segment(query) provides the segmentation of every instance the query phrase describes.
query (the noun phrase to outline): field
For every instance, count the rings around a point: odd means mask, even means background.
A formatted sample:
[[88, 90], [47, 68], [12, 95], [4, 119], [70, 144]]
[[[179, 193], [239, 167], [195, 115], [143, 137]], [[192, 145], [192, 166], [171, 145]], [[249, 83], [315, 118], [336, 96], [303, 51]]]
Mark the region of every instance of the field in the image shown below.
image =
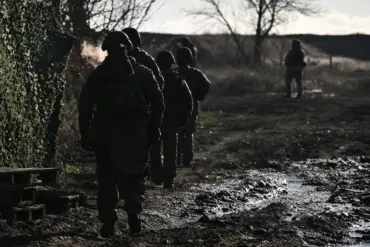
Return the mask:
[[[62, 215], [50, 215], [44, 220], [31, 224], [17, 223], [13, 228], [0, 223], [0, 246], [155, 246], [278, 246], [370, 246], [365, 242], [370, 240], [370, 193], [370, 156], [368, 152], [370, 145], [370, 100], [368, 96], [370, 79], [369, 64], [365, 61], [333, 55], [334, 66], [331, 71], [327, 61], [329, 54], [305, 42], [311, 62], [305, 73], [305, 94], [301, 100], [284, 99], [284, 70], [279, 64], [278, 54], [266, 58], [267, 64], [260, 68], [251, 68], [232, 61], [225, 65], [217, 52], [226, 57], [228, 53], [221, 48], [212, 48], [206, 36], [197, 38], [196, 42], [206, 56], [201, 66], [213, 83], [210, 95], [202, 105], [196, 137], [196, 156], [193, 169], [179, 167], [174, 189], [168, 190], [148, 185], [142, 218], [144, 231], [136, 236], [128, 236], [126, 219], [120, 202], [118, 211], [121, 218], [117, 224], [118, 236], [112, 239], [101, 239], [97, 234], [100, 224], [97, 219], [96, 198], [97, 188], [95, 172], [94, 156], [79, 150], [74, 95], [78, 95], [79, 85], [69, 83], [59, 139], [64, 172], [60, 179], [62, 189], [78, 191], [88, 197], [86, 205]], [[85, 52], [93, 56], [95, 63], [100, 56], [87, 46]], [[156, 44], [151, 51], [155, 54], [161, 45]], [[272, 47], [267, 53], [274, 54]]]

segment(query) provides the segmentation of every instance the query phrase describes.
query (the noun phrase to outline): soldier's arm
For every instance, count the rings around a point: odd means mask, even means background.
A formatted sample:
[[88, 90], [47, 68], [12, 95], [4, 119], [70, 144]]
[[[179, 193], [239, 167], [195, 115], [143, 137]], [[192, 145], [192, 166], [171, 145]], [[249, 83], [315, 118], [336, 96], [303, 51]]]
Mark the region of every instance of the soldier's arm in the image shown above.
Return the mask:
[[148, 55], [146, 58], [147, 59], [146, 64], [148, 64], [149, 68], [150, 69], [151, 69], [153, 74], [154, 74], [156, 80], [160, 87], [160, 89], [163, 89], [164, 81], [163, 75], [162, 74], [158, 66], [152, 57]]
[[192, 47], [193, 51], [193, 57], [194, 63], [196, 63], [198, 55], [197, 52], [198, 54], [197, 48], [194, 46]]
[[200, 71], [199, 72], [199, 79], [197, 83], [198, 89], [199, 91], [200, 89], [200, 95], [202, 95], [201, 99], [199, 99], [199, 101], [203, 101], [206, 96], [209, 92], [211, 86], [211, 82], [210, 81], [206, 75]]
[[300, 56], [299, 59], [301, 64], [305, 64], [305, 60], [304, 62], [305, 58], [305, 54], [303, 50], [301, 50], [299, 56]]
[[289, 66], [290, 64], [290, 60], [289, 62], [291, 55], [291, 51], [292, 53], [291, 49], [290, 52], [289, 50], [284, 59], [284, 62], [285, 66]]
[[78, 119], [79, 123], [79, 127], [81, 135], [85, 135], [88, 132], [91, 120], [92, 120], [92, 114], [94, 106], [96, 102], [97, 84], [98, 84], [99, 76], [99, 69], [96, 69], [90, 76], [82, 88], [81, 91], [78, 104], [78, 109], [79, 115]]
[[142, 85], [144, 96], [145, 96], [147, 101], [149, 102], [151, 110], [151, 125], [155, 128], [160, 128], [162, 121], [165, 106], [164, 105], [164, 98], [162, 92], [156, 79], [153, 73], [148, 70], [146, 74], [147, 74], [147, 78], [144, 80], [142, 80]]
[[186, 108], [185, 110], [186, 110], [185, 114], [184, 114], [186, 118], [190, 117], [191, 114], [193, 110], [193, 98], [190, 90], [186, 82], [184, 81], [183, 81], [181, 89], [182, 90], [181, 94], [183, 97], [184, 104]]

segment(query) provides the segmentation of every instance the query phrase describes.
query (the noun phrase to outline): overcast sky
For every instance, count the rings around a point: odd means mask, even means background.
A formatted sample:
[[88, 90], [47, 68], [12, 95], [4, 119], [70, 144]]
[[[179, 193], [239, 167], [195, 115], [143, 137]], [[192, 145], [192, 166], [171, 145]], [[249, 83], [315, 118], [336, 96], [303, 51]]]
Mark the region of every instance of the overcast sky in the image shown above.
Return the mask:
[[[325, 9], [326, 13], [319, 17], [306, 17], [298, 15], [293, 15], [290, 22], [278, 28], [275, 32], [282, 34], [297, 33], [335, 34], [363, 33], [370, 34], [370, 0], [318, 0], [316, 1], [320, 8]], [[155, 13], [150, 21], [142, 26], [141, 31], [160, 32], [186, 34], [209, 32], [219, 32], [223, 29], [216, 25], [205, 24], [198, 19], [186, 16], [183, 9], [189, 9], [203, 7], [201, 0], [164, 0], [166, 3]], [[243, 32], [251, 29], [245, 26], [246, 20], [234, 21]], [[230, 3], [237, 0], [222, 0], [223, 2]], [[231, 21], [236, 20], [234, 17]]]

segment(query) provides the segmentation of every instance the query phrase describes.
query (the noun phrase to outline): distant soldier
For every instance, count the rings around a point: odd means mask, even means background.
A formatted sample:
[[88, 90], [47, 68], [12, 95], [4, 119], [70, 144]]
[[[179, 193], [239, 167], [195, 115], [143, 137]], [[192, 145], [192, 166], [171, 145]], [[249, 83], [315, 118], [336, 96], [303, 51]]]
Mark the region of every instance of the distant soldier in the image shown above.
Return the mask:
[[302, 74], [303, 70], [306, 66], [306, 64], [304, 60], [305, 59], [305, 55], [302, 49], [301, 48], [301, 43], [297, 40], [293, 40], [292, 43], [292, 48], [287, 54], [285, 58], [286, 73], [285, 77], [286, 87], [286, 96], [284, 97], [290, 98], [291, 96], [291, 84], [294, 78], [297, 84], [297, 98], [301, 98], [302, 96], [303, 91], [302, 86]]
[[[140, 34], [135, 28], [130, 27], [123, 29], [123, 32], [127, 34], [131, 41], [133, 45], [133, 49], [128, 52], [128, 55], [136, 59], [136, 64], [142, 65], [150, 69], [154, 75], [161, 89], [162, 89], [164, 84], [164, 80], [160, 70], [153, 57], [145, 51], [140, 48], [142, 44], [142, 40]], [[155, 176], [161, 173], [161, 160], [158, 160], [157, 152], [161, 152], [161, 147], [159, 142], [156, 143], [152, 143], [150, 149], [150, 175], [152, 182], [156, 183], [156, 184], [160, 183], [160, 179]]]
[[164, 188], [172, 188], [174, 179], [176, 176], [177, 156], [178, 134], [179, 131], [186, 126], [193, 110], [193, 100], [189, 88], [184, 80], [175, 68], [175, 60], [173, 54], [168, 51], [160, 51], [156, 57], [156, 61], [164, 77], [165, 82], [163, 92], [165, 104], [166, 106], [162, 124], [162, 133], [163, 155], [164, 156], [163, 163], [163, 180]]
[[179, 48], [177, 52], [176, 57], [179, 68], [179, 72], [185, 79], [187, 83], [192, 94], [193, 100], [193, 111], [188, 124], [185, 131], [181, 131], [179, 134], [178, 161], [179, 164], [182, 155], [183, 161], [183, 165], [186, 167], [190, 167], [194, 156], [193, 149], [193, 141], [194, 133], [196, 129], [196, 122], [199, 111], [199, 102], [204, 100], [210, 89], [211, 83], [207, 77], [199, 70], [191, 67], [193, 60], [191, 52], [188, 48]]
[[[141, 231], [141, 223], [139, 215], [142, 211], [142, 203], [145, 190], [143, 175], [148, 159], [148, 146], [152, 139], [159, 139], [160, 132], [159, 128], [161, 124], [164, 107], [163, 96], [157, 84], [141, 83], [140, 76], [135, 74], [126, 54], [126, 47], [130, 49], [130, 42], [127, 36], [121, 32], [110, 32], [101, 46], [103, 51], [107, 50], [108, 55], [100, 66], [96, 68], [82, 88], [79, 101], [79, 124], [81, 136], [81, 145], [84, 150], [95, 152], [97, 161], [97, 171], [99, 187], [97, 201], [100, 220], [103, 224], [100, 230], [101, 237], [110, 237], [114, 235], [114, 226], [117, 219], [116, 207], [119, 196], [126, 201], [124, 208], [127, 213], [130, 233], [134, 234]], [[157, 135], [149, 135], [148, 129], [156, 130]], [[93, 107], [96, 107], [96, 114], [93, 121], [92, 117]], [[150, 102], [150, 116], [146, 101]], [[96, 123], [95, 128], [91, 129], [92, 122]], [[120, 196], [116, 193], [119, 186]]]

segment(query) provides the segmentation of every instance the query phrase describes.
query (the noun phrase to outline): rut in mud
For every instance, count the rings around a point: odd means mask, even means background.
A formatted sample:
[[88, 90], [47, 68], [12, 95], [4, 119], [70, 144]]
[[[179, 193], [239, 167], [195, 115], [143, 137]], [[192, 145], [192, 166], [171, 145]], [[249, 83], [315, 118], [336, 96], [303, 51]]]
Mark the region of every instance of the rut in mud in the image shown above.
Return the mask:
[[370, 158], [366, 156], [370, 143], [367, 127], [370, 119], [369, 101], [333, 98], [304, 99], [300, 101], [282, 100], [277, 96], [255, 96], [233, 99], [211, 99], [204, 105], [206, 109], [202, 114], [197, 135], [197, 153], [194, 169], [180, 168], [174, 190], [148, 187], [142, 218], [144, 231], [136, 237], [128, 237], [126, 221], [121, 202], [118, 208], [120, 220], [117, 224], [117, 238], [107, 240], [99, 238], [97, 234], [100, 225], [97, 219], [96, 200], [96, 185], [93, 175], [80, 178], [69, 188], [85, 193], [88, 197], [86, 205], [60, 216], [50, 215], [44, 220], [31, 224], [17, 223], [13, 228], [0, 223], [0, 246], [192, 246], [365, 246], [370, 239]]

